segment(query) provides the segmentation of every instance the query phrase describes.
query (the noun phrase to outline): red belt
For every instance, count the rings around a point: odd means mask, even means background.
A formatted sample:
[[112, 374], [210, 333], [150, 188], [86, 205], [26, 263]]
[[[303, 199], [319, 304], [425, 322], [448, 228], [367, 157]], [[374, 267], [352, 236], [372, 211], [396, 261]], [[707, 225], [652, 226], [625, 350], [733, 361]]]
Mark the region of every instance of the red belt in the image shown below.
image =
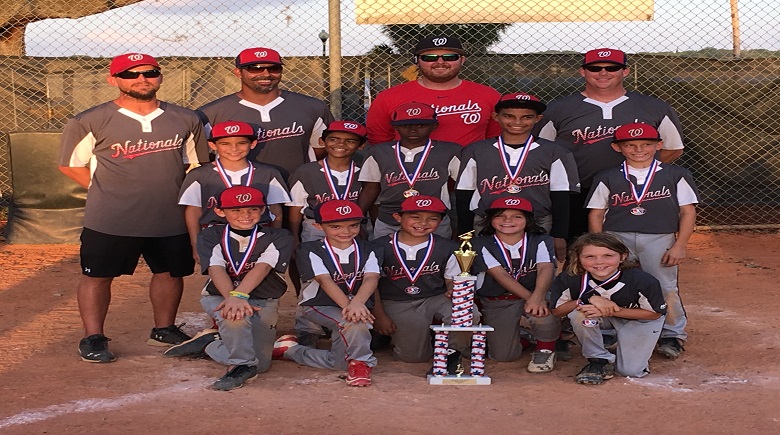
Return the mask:
[[519, 300], [523, 298], [513, 294], [506, 294], [496, 297], [486, 297], [485, 299], [490, 301], [505, 300]]

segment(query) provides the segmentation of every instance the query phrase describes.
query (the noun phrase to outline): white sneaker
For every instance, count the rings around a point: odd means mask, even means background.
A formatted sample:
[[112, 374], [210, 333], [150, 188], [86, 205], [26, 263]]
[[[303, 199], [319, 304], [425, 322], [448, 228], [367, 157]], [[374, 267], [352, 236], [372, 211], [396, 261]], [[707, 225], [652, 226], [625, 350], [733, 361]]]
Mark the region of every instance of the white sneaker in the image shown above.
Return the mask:
[[545, 373], [553, 370], [556, 360], [556, 353], [549, 350], [538, 350], [533, 352], [531, 360], [527, 368], [528, 372], [535, 373]]

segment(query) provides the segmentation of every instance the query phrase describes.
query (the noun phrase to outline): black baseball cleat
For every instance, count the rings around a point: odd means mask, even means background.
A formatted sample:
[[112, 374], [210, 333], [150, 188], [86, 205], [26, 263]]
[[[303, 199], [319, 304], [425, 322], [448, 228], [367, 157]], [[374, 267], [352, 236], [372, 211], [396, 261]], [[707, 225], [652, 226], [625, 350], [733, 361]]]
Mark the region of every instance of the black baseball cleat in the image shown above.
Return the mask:
[[183, 322], [180, 326], [172, 325], [162, 328], [152, 328], [150, 339], [146, 342], [153, 346], [165, 347], [180, 344], [191, 339], [191, 337], [179, 329], [185, 324]]
[[114, 355], [108, 348], [108, 342], [110, 339], [101, 334], [94, 334], [82, 339], [79, 344], [79, 354], [82, 360], [83, 361], [93, 363], [106, 363], [115, 361], [117, 359]]
[[242, 387], [247, 382], [254, 380], [258, 375], [257, 366], [242, 365], [238, 365], [228, 371], [225, 375], [214, 383], [211, 388], [215, 390], [224, 391], [228, 391]]
[[672, 337], [665, 338], [661, 338], [658, 343], [658, 347], [657, 348], [658, 352], [662, 354], [668, 358], [673, 360], [679, 357], [685, 350], [683, 344], [682, 340]]
[[605, 381], [614, 377], [614, 365], [608, 362], [608, 360], [599, 358], [588, 358], [588, 364], [576, 375], [575, 379], [578, 384], [587, 384], [596, 385], [601, 384]]
[[170, 347], [162, 354], [166, 357], [196, 357], [204, 355], [206, 346], [220, 337], [216, 329], [207, 329], [200, 332], [191, 339]]

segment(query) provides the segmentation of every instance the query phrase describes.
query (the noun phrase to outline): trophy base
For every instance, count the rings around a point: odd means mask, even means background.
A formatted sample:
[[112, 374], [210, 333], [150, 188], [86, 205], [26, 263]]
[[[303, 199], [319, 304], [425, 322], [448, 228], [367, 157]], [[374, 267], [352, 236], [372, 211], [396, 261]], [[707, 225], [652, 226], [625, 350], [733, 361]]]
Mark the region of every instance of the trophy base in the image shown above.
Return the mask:
[[494, 331], [493, 327], [480, 324], [475, 326], [456, 326], [440, 325], [442, 326], [435, 325], [429, 326], [432, 330], [437, 332], [441, 331], [454, 332], [462, 331], [477, 332], [489, 332]]
[[428, 375], [427, 377], [429, 385], [491, 385], [491, 378], [487, 376], [464, 376], [448, 375], [444, 376]]

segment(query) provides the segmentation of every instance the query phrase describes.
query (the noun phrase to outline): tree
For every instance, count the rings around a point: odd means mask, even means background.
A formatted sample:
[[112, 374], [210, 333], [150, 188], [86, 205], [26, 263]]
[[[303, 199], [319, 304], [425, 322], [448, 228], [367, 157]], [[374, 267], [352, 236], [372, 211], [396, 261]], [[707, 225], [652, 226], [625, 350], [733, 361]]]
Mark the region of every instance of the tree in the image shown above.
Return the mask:
[[136, 3], [141, 0], [88, 0], [74, 1], [52, 0], [27, 0], [23, 1], [3, 1], [0, 11], [0, 55], [14, 55], [21, 56], [25, 54], [24, 37], [26, 26], [33, 22], [53, 18], [77, 18], [98, 13]]
[[407, 54], [412, 52], [419, 39], [436, 34], [456, 37], [460, 39], [467, 53], [471, 55], [476, 54], [486, 54], [489, 47], [501, 40], [501, 36], [511, 24], [505, 23], [481, 24], [474, 24], [394, 24], [382, 26], [382, 31], [391, 41], [392, 46], [401, 54]]

